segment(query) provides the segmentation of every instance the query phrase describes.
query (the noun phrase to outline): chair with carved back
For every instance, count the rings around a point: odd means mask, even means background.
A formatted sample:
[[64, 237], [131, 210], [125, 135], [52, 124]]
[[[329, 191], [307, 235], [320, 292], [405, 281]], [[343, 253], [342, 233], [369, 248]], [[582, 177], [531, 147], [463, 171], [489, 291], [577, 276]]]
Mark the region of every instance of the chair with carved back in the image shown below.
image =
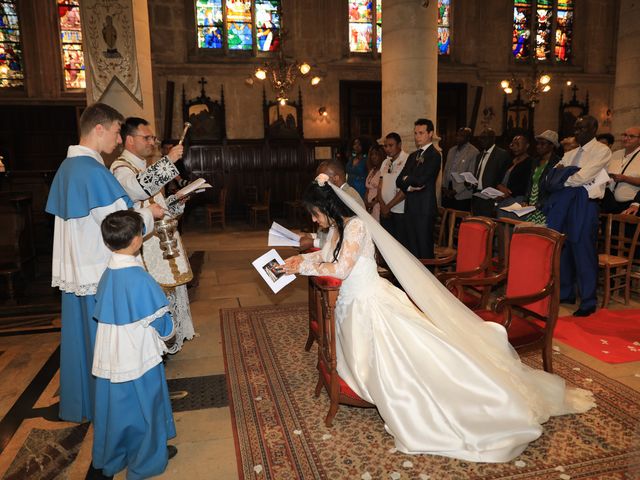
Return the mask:
[[599, 268], [604, 269], [603, 284], [603, 297], [602, 308], [606, 307], [610, 303], [612, 293], [617, 291], [622, 290], [625, 305], [629, 304], [633, 262], [640, 232], [640, 218], [633, 215], [618, 214], [614, 215], [608, 214], [605, 223], [604, 251], [598, 255]]
[[[474, 310], [482, 319], [502, 324], [506, 328], [509, 341], [518, 353], [541, 350], [544, 370], [552, 373], [552, 341], [559, 310], [560, 278], [560, 254], [564, 240], [564, 235], [542, 226], [523, 225], [516, 227], [511, 238], [507, 272], [505, 294], [498, 298], [493, 309]], [[471, 278], [463, 281], [474, 282]]]
[[324, 276], [310, 276], [308, 280], [308, 296], [309, 318], [309, 326], [308, 337], [305, 346], [305, 351], [309, 351], [314, 342], [317, 342], [319, 337], [319, 325], [322, 314], [321, 289], [333, 289], [338, 290], [343, 282], [339, 279], [334, 277]]
[[436, 272], [443, 268], [453, 265], [456, 258], [457, 250], [457, 240], [458, 230], [461, 220], [471, 215], [469, 212], [447, 208], [439, 208], [439, 225], [436, 223], [436, 243], [434, 249], [434, 259], [419, 259], [423, 264], [429, 266], [433, 266]]
[[315, 397], [319, 396], [324, 385], [329, 396], [330, 402], [329, 410], [325, 419], [325, 425], [330, 428], [340, 404], [369, 408], [374, 407], [371, 403], [365, 401], [354, 392], [339, 375], [337, 371], [335, 314], [335, 305], [340, 287], [319, 285], [321, 310], [318, 327], [318, 380], [315, 390]]
[[270, 206], [271, 190], [270, 188], [266, 188], [263, 193], [262, 201], [257, 203], [250, 206], [250, 220], [253, 227], [255, 228], [257, 225], [258, 216], [262, 214], [265, 218], [268, 225], [271, 219], [270, 214]]
[[209, 229], [211, 229], [214, 223], [220, 223], [224, 231], [226, 224], [226, 202], [227, 190], [226, 188], [222, 188], [219, 193], [218, 202], [217, 204], [207, 204], [206, 207], [207, 221]]
[[454, 285], [455, 280], [459, 278], [481, 279], [488, 276], [491, 267], [493, 243], [496, 224], [493, 220], [485, 217], [465, 217], [459, 226], [455, 272], [440, 272], [436, 276], [443, 284], [447, 285], [456, 296], [466, 305], [470, 308], [485, 308], [488, 303], [490, 291], [490, 286], [473, 286], [466, 287]]

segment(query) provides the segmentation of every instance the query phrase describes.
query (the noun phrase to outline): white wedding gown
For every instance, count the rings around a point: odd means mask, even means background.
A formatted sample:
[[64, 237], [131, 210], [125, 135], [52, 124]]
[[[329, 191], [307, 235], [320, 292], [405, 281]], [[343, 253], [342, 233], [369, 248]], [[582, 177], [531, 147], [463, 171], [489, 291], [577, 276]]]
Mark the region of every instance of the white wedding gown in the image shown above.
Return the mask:
[[[344, 202], [361, 216], [349, 220], [345, 227], [343, 243], [337, 261], [332, 262], [337, 234], [332, 228], [323, 250], [303, 256], [300, 273], [306, 275], [326, 275], [343, 279], [335, 310], [338, 373], [359, 396], [376, 406], [399, 451], [410, 454], [427, 453], [480, 462], [506, 462], [517, 456], [542, 433], [541, 424], [551, 416], [586, 411], [594, 405], [590, 392], [566, 388], [563, 378], [524, 366], [508, 342], [505, 329], [497, 324], [482, 321], [451, 294], [405, 250], [382, 230], [376, 230], [378, 246], [403, 286], [421, 308], [416, 307], [403, 292], [378, 275], [374, 247], [370, 232], [380, 226], [374, 222], [368, 224], [369, 216], [340, 195]], [[406, 263], [389, 263], [392, 258]], [[423, 289], [416, 294], [410, 292], [416, 288]]]

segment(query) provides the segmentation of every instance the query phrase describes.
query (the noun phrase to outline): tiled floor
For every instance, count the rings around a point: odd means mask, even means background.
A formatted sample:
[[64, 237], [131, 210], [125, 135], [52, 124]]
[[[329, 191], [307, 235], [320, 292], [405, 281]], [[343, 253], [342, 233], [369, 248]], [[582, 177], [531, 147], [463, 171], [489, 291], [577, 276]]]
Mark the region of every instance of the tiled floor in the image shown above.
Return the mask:
[[[193, 295], [191, 309], [198, 336], [184, 345], [183, 350], [169, 359], [166, 365], [167, 378], [174, 379], [224, 374], [219, 323], [219, 309], [255, 305], [307, 302], [307, 286], [305, 278], [299, 278], [277, 295], [272, 294], [251, 265], [251, 261], [266, 251], [266, 232], [231, 227], [224, 232], [186, 232], [183, 237], [189, 251], [205, 251], [199, 285]], [[178, 435], [173, 442], [180, 450], [160, 479], [237, 479], [234, 444], [229, 407], [214, 407], [175, 413]], [[40, 445], [54, 435], [68, 434], [68, 442], [59, 441], [60, 447], [44, 461], [35, 454], [27, 478], [41, 478], [46, 471], [63, 471], [59, 478], [84, 479], [90, 462], [92, 431], [90, 427], [86, 433], [74, 424], [48, 421], [42, 418], [24, 418], [0, 455], [0, 478], [17, 478], [14, 461], [19, 452], [24, 455], [24, 445], [28, 438], [32, 445]], [[7, 425], [7, 413], [21, 398], [24, 404], [25, 391], [55, 352], [60, 339], [57, 332], [0, 337], [0, 419], [0, 430]], [[563, 351], [583, 363], [640, 391], [640, 362], [615, 365], [604, 363], [568, 346], [560, 345]], [[54, 404], [58, 377], [50, 374], [45, 385], [35, 392], [36, 400], [32, 400], [22, 417], [35, 416], [32, 410]], [[279, 252], [284, 257], [294, 254], [295, 250], [283, 248]], [[573, 309], [562, 306], [562, 315]], [[115, 478], [125, 479], [123, 472]], [[51, 457], [59, 463], [53, 465]], [[632, 308], [640, 308], [637, 302]]]

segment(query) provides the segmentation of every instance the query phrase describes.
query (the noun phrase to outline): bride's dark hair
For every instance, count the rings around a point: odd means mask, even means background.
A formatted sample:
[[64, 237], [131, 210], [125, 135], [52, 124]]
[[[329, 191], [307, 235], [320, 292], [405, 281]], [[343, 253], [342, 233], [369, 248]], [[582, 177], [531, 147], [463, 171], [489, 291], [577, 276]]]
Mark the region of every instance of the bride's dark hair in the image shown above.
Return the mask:
[[315, 180], [307, 188], [303, 196], [303, 203], [310, 214], [313, 214], [313, 208], [315, 208], [326, 216], [335, 223], [338, 233], [338, 241], [333, 253], [334, 261], [337, 260], [338, 254], [342, 245], [344, 229], [344, 217], [350, 217], [354, 216], [353, 211], [343, 203], [328, 183], [321, 186]]

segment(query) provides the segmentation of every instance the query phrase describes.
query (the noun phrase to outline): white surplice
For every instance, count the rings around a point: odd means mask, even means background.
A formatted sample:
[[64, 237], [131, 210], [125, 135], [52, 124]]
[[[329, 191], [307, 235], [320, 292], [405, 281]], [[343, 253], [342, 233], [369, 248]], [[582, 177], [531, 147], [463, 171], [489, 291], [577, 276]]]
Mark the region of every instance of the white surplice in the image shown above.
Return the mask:
[[[306, 255], [299, 272], [305, 275], [327, 275], [343, 279], [335, 309], [338, 374], [362, 398], [375, 404], [399, 451], [412, 454], [427, 453], [480, 462], [506, 462], [517, 456], [542, 433], [542, 424], [551, 416], [585, 411], [594, 406], [590, 392], [567, 388], [562, 377], [524, 366], [508, 342], [505, 329], [497, 324], [483, 321], [461, 303], [361, 208], [332, 186], [340, 197], [358, 216], [349, 220], [344, 229], [344, 237], [337, 261], [332, 260], [338, 231], [334, 228], [322, 250]], [[410, 301], [406, 294], [378, 275], [373, 240], [396, 276], [419, 308]]]

